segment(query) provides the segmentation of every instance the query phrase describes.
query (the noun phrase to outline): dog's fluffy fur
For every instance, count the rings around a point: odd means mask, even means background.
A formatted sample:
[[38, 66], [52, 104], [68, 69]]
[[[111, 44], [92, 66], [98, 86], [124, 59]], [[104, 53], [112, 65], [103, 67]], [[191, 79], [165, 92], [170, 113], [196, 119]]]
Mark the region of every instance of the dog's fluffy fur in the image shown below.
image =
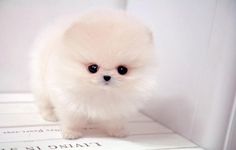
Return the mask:
[[[102, 129], [112, 136], [116, 136], [120, 137], [125, 136], [124, 124], [126, 119], [131, 113], [135, 112], [143, 105], [143, 101], [150, 96], [153, 86], [154, 80], [153, 65], [153, 56], [154, 54], [152, 36], [149, 29], [122, 11], [112, 11], [99, 11], [91, 12], [72, 20], [58, 23], [53, 25], [44, 31], [35, 42], [32, 58], [32, 89], [38, 104], [40, 112], [44, 119], [52, 121], [60, 120], [62, 131], [64, 138], [74, 139], [82, 136], [82, 130], [91, 121], [99, 124]], [[120, 75], [117, 71], [118, 65], [125, 65], [128, 69], [128, 73], [124, 75]], [[90, 73], [87, 67], [91, 64], [96, 64], [100, 67], [97, 73]], [[102, 75], [110, 75], [111, 79], [106, 85]]]

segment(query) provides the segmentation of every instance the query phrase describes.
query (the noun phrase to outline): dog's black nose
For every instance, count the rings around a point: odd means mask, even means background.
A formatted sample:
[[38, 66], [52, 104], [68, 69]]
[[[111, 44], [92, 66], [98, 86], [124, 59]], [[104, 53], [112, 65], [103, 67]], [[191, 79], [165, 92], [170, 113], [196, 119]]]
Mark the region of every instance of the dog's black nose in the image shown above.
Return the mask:
[[103, 77], [105, 81], [109, 81], [111, 78], [111, 76], [105, 75]]

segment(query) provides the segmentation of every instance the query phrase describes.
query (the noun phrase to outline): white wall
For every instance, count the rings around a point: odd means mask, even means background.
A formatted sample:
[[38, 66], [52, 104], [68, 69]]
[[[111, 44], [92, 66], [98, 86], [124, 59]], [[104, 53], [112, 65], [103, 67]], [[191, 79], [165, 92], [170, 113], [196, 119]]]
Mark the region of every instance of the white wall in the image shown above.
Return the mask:
[[109, 8], [124, 9], [126, 2], [125, 0], [61, 0], [1, 0], [0, 3], [0, 92], [20, 92], [29, 91], [29, 72], [28, 67], [30, 46], [36, 35], [41, 28], [49, 23], [52, 19], [62, 15], [71, 14], [78, 14], [89, 9], [101, 7], [104, 8]]
[[233, 108], [231, 112], [230, 121], [228, 127], [227, 134], [225, 142], [224, 150], [235, 150], [236, 148], [236, 142], [235, 144], [236, 136], [236, 94], [235, 97]]
[[159, 56], [159, 68], [157, 98], [150, 102], [146, 110], [146, 113], [181, 134], [187, 137], [198, 144], [212, 150], [222, 150], [230, 113], [234, 98], [234, 94], [236, 90], [236, 24], [236, 0], [230, 0], [156, 0], [142, 1], [130, 0], [128, 3], [128, 11], [143, 20], [153, 29]]

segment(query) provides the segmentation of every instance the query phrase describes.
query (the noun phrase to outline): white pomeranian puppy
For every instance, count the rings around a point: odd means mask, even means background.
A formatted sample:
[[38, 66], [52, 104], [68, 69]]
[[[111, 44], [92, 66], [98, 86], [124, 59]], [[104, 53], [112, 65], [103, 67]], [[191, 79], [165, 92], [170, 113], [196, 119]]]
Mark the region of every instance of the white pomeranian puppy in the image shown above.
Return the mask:
[[91, 12], [72, 20], [59, 23], [53, 25], [43, 32], [36, 41], [34, 46], [32, 58], [32, 89], [34, 94], [41, 114], [44, 119], [51, 121], [60, 121], [63, 137], [69, 139], [81, 138], [83, 129], [87, 126], [89, 122], [96, 122], [102, 130], [111, 136], [122, 137], [126, 135], [125, 126], [126, 120], [133, 113], [140, 109], [144, 102], [151, 95], [154, 83], [155, 74], [153, 69], [157, 66], [153, 63], [154, 57], [154, 46], [151, 33], [147, 27], [122, 11], [100, 11]]

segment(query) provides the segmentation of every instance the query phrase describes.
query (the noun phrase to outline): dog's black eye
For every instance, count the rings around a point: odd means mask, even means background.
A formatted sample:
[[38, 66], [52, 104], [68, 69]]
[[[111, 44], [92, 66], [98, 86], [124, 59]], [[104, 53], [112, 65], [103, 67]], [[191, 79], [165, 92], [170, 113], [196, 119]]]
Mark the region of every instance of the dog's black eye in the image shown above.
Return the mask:
[[118, 66], [117, 69], [118, 73], [122, 75], [125, 75], [128, 71], [128, 69], [124, 66]]
[[96, 73], [97, 72], [99, 68], [97, 64], [91, 64], [93, 65], [89, 65], [88, 68], [89, 72], [92, 73]]

